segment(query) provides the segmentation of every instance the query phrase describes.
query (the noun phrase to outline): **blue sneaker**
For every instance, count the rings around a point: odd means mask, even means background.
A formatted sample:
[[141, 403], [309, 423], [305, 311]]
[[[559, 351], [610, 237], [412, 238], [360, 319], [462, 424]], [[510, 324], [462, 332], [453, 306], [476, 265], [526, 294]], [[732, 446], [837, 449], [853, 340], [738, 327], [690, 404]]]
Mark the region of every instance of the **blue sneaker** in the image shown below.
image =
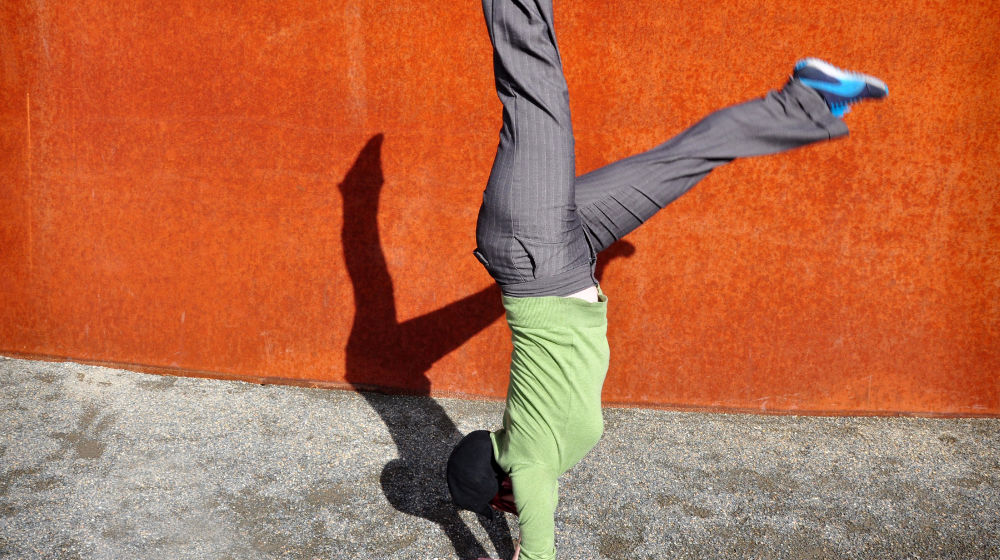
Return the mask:
[[815, 58], [807, 58], [796, 62], [793, 77], [817, 91], [824, 99], [835, 116], [841, 117], [851, 110], [848, 105], [865, 99], [877, 99], [885, 97], [888, 93], [888, 88], [884, 82], [874, 77], [859, 73], [842, 70], [822, 60]]

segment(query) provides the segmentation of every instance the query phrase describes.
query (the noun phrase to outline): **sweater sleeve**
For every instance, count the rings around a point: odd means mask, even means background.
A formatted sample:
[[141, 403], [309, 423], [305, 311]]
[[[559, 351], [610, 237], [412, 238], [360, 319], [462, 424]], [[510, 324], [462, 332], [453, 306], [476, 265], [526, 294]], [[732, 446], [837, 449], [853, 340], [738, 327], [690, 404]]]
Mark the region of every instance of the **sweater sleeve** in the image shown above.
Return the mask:
[[520, 560], [554, 560], [556, 556], [554, 537], [554, 514], [558, 500], [558, 488], [557, 475], [549, 469], [541, 466], [529, 465], [514, 469], [510, 474], [515, 500], [518, 510], [521, 544]]

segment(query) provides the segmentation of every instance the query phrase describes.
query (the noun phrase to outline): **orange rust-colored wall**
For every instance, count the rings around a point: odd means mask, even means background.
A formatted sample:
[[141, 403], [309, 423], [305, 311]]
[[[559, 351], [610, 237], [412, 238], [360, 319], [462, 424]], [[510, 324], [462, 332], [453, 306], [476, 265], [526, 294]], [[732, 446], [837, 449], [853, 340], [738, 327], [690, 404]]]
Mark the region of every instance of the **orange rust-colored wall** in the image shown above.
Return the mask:
[[[342, 1], [238, 2], [89, 0], [43, 3], [15, 0], [3, 3], [0, 184], [0, 350], [8, 355], [55, 356], [188, 373], [503, 396], [509, 339], [491, 281], [472, 256], [476, 212], [496, 144], [500, 108], [492, 88], [490, 49], [478, 3]], [[601, 272], [610, 303], [612, 361], [604, 396], [607, 402], [805, 412], [1000, 413], [1000, 221], [998, 217], [999, 19], [994, 2], [776, 0], [699, 3], [658, 0], [611, 1], [556, 2], [556, 20], [574, 111], [579, 173], [653, 146], [715, 109], [780, 87], [797, 57], [814, 55], [881, 75], [892, 87], [889, 101], [859, 106], [848, 118], [850, 138], [723, 167], [612, 251]]]

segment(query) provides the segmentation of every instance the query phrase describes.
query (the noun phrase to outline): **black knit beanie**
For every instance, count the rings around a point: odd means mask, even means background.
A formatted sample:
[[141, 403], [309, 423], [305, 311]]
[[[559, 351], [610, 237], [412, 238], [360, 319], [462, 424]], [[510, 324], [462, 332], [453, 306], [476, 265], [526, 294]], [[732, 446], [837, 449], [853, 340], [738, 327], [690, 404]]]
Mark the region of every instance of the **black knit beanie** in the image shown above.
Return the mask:
[[506, 476], [493, 457], [493, 448], [489, 431], [479, 430], [467, 434], [453, 449], [447, 464], [447, 478], [449, 490], [456, 506], [489, 517], [493, 516], [492, 510], [489, 504], [491, 500], [499, 491], [501, 482]]

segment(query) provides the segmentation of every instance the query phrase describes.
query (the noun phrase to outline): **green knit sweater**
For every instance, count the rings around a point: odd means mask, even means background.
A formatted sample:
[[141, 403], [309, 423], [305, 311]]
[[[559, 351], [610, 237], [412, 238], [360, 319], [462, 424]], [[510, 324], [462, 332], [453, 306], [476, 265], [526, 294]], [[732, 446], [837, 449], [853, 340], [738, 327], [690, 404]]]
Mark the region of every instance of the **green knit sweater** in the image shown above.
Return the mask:
[[554, 533], [554, 513], [557, 503], [557, 478], [581, 460], [599, 440], [603, 432], [601, 392], [608, 366], [609, 354], [607, 339], [607, 299], [602, 292], [597, 303], [590, 303], [580, 299], [556, 297], [502, 298], [513, 342], [509, 388], [502, 428], [492, 434], [494, 453], [498, 463], [511, 477], [520, 526], [522, 560], [550, 560], [555, 558]]

